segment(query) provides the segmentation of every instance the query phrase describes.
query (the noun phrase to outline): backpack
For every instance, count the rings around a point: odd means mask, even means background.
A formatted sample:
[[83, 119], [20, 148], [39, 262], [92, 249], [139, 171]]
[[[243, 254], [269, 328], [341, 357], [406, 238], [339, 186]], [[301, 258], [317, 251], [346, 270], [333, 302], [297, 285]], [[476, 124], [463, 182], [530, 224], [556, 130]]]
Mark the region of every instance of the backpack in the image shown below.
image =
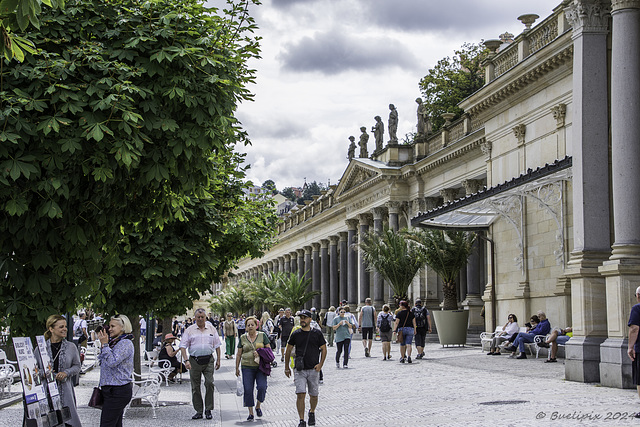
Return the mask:
[[415, 307], [411, 310], [413, 311], [416, 322], [416, 327], [424, 327], [426, 322], [426, 317], [425, 313], [426, 309], [424, 307], [420, 307], [420, 308]]
[[82, 322], [78, 322], [77, 327], [75, 327], [74, 332], [74, 336], [76, 337], [80, 337], [84, 336], [84, 333], [82, 327]]
[[381, 315], [380, 330], [382, 332], [387, 332], [391, 330], [391, 324], [389, 320], [390, 314], [385, 315], [383, 314]]

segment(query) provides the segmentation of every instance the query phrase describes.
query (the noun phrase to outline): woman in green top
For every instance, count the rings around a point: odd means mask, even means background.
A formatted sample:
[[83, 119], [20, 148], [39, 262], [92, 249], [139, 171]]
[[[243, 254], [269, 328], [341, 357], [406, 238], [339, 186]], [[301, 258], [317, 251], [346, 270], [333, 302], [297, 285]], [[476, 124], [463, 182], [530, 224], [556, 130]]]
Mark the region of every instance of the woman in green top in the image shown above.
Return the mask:
[[335, 332], [335, 340], [337, 348], [336, 355], [336, 367], [340, 369], [340, 355], [344, 349], [344, 353], [343, 368], [348, 368], [349, 350], [351, 339], [351, 335], [352, 331], [355, 327], [350, 318], [346, 316], [346, 312], [344, 307], [339, 308], [339, 316], [334, 317], [333, 326], [332, 326]]
[[240, 366], [242, 369], [242, 376], [244, 391], [244, 406], [248, 407], [249, 413], [247, 420], [250, 421], [254, 419], [254, 384], [257, 389], [257, 393], [256, 416], [262, 417], [261, 403], [265, 400], [267, 385], [267, 377], [259, 368], [259, 363], [260, 359], [256, 349], [269, 346], [270, 342], [266, 334], [258, 329], [259, 322], [255, 316], [249, 316], [245, 322], [246, 332], [240, 338], [236, 358], [236, 376], [240, 376]]

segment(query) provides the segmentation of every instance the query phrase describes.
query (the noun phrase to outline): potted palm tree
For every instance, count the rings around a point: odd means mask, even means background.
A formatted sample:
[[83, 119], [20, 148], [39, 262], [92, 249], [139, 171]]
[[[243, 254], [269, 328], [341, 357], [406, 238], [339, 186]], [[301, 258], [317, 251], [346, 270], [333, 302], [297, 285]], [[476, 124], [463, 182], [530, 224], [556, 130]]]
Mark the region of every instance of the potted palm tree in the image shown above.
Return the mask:
[[436, 327], [441, 345], [464, 345], [466, 341], [468, 322], [468, 310], [458, 310], [458, 299], [456, 281], [461, 269], [466, 266], [468, 257], [472, 252], [476, 234], [462, 231], [426, 229], [407, 234], [407, 238], [417, 242], [423, 250], [425, 260], [428, 265], [443, 281], [443, 304], [442, 311], [433, 311]]
[[365, 234], [360, 240], [359, 245], [369, 269], [378, 273], [389, 283], [393, 290], [397, 306], [400, 300], [408, 300], [407, 291], [412, 281], [415, 276], [425, 264], [424, 252], [416, 242], [406, 237], [412, 233], [406, 230], [399, 232], [387, 229], [380, 233], [372, 232]]

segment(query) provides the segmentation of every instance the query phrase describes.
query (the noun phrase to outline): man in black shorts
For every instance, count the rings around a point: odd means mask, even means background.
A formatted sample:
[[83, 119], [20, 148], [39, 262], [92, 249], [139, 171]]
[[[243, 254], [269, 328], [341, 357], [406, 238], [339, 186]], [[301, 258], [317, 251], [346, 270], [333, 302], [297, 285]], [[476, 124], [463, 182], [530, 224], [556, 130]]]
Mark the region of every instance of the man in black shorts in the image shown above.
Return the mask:
[[[287, 346], [288, 339], [294, 326], [294, 319], [291, 314], [291, 308], [286, 308], [285, 311], [284, 316], [280, 318], [277, 324], [281, 331], [281, 345], [283, 349]], [[285, 360], [284, 351], [280, 361], [284, 362]]]
[[[305, 409], [305, 402], [307, 387], [310, 398], [310, 409], [308, 415], [308, 425], [315, 426], [315, 411], [318, 400], [320, 372], [325, 361], [327, 353], [325, 338], [320, 329], [310, 327], [312, 313], [307, 310], [302, 310], [299, 315], [301, 328], [292, 333], [287, 344], [285, 357], [288, 362], [295, 345], [296, 362], [294, 374], [294, 380], [297, 398], [296, 404], [300, 421], [298, 427], [306, 427], [307, 424], [304, 419]], [[290, 378], [291, 374], [289, 363], [285, 363], [285, 375]]]
[[373, 333], [377, 318], [375, 308], [373, 307], [371, 298], [365, 298], [365, 305], [361, 308], [358, 321], [362, 334], [362, 341], [365, 353], [365, 357], [370, 357], [370, 353], [373, 340]]
[[431, 333], [431, 319], [428, 310], [423, 306], [420, 298], [415, 299], [415, 306], [411, 310], [413, 313], [416, 320], [416, 328], [415, 343], [417, 350], [417, 354], [416, 359], [422, 359], [424, 356], [425, 341], [427, 332]]

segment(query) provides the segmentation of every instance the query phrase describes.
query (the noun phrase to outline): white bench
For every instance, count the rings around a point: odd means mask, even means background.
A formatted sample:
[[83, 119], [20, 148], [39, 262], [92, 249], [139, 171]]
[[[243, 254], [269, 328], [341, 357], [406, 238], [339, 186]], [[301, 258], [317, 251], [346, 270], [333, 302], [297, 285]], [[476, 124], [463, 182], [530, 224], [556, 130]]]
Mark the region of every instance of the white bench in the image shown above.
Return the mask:
[[[4, 375], [8, 375], [9, 367], [13, 367], [13, 372], [9, 375], [12, 380], [10, 384], [8, 384], [8, 379], [5, 379], [4, 382], [8, 388], [9, 393], [10, 391], [10, 387], [13, 383], [21, 381], [20, 374], [18, 369], [18, 365], [17, 361], [15, 361], [8, 359], [5, 351], [0, 349], [0, 365], [7, 365]], [[4, 394], [4, 385], [2, 388]]]
[[503, 330], [501, 326], [497, 326], [494, 332], [490, 332], [486, 331], [480, 334], [481, 344], [482, 351], [484, 352], [489, 350], [490, 349], [484, 346], [488, 344], [489, 348], [492, 341], [494, 337], [495, 338], [497, 334], [501, 333]]
[[125, 408], [123, 416], [126, 415], [126, 411], [130, 408], [131, 402], [136, 399], [146, 400], [151, 406], [153, 419], [157, 418], [156, 413], [156, 409], [158, 405], [159, 396], [161, 389], [162, 378], [160, 374], [156, 373], [151, 373], [147, 375], [139, 375], [134, 372], [132, 375], [133, 391], [132, 399], [129, 402]]
[[11, 390], [11, 386], [14, 382], [14, 374], [16, 373], [15, 369], [13, 365], [8, 363], [6, 364], [0, 364], [0, 396], [4, 398], [5, 389], [6, 387], [9, 394]]
[[145, 352], [147, 360], [142, 363], [148, 368], [150, 373], [155, 373], [159, 374], [164, 381], [166, 386], [170, 385], [168, 384], [168, 378], [171, 373], [173, 369], [169, 360], [163, 359], [157, 360], [158, 352], [154, 351]]

